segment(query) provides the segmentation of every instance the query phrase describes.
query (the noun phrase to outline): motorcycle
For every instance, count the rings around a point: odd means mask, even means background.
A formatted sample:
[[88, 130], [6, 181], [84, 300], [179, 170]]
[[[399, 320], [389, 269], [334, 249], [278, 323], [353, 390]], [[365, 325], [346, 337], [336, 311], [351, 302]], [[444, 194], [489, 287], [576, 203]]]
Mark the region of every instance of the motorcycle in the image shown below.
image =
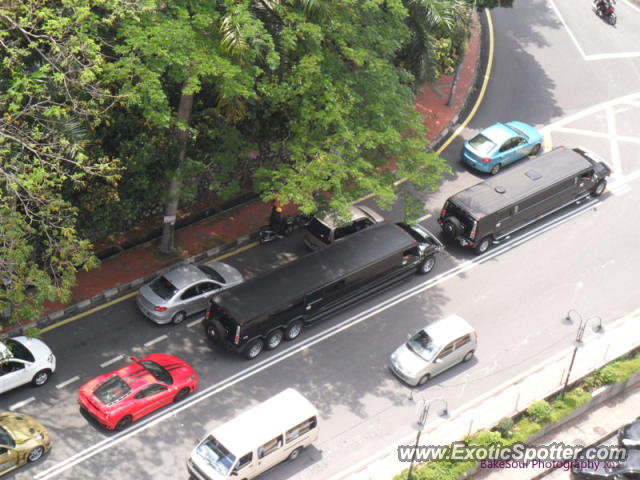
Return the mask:
[[274, 228], [270, 225], [265, 226], [260, 229], [258, 233], [258, 237], [260, 244], [266, 244], [289, 235], [296, 229], [306, 227], [310, 221], [310, 217], [301, 213], [294, 215], [293, 217], [285, 217], [286, 225], [281, 232], [276, 232]]
[[598, 16], [607, 20], [610, 25], [616, 25], [617, 17], [615, 11], [615, 0], [600, 0], [595, 2], [594, 7], [595, 11]]

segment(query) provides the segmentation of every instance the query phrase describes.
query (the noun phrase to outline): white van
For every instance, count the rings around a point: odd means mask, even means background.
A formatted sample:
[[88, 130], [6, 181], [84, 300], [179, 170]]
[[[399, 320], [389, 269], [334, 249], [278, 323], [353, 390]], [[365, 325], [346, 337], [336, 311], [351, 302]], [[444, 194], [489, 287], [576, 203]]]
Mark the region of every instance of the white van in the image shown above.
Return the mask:
[[290, 388], [276, 395], [210, 432], [193, 450], [187, 462], [189, 473], [198, 480], [220, 480], [230, 478], [241, 480], [249, 480], [284, 460], [297, 458], [301, 450], [315, 441], [318, 436], [318, 414], [314, 406], [296, 390]]

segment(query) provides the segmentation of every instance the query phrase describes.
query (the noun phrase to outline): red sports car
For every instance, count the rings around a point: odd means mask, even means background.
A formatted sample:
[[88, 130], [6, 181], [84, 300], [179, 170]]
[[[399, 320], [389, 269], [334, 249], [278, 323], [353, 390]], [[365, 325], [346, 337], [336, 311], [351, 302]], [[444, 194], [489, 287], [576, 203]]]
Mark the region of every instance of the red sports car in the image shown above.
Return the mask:
[[110, 430], [120, 430], [142, 417], [170, 403], [179, 401], [197, 388], [197, 375], [189, 365], [175, 356], [164, 354], [151, 354], [140, 360], [131, 356], [133, 363], [108, 374], [101, 375], [83, 385], [79, 391], [78, 400], [82, 408], [106, 428]]

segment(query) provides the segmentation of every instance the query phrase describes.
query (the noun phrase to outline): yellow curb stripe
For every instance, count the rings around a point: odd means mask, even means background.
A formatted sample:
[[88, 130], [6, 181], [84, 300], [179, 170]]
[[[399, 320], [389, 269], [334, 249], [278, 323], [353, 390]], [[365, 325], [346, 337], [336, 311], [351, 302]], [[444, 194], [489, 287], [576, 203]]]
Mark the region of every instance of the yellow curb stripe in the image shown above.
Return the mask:
[[489, 50], [487, 68], [483, 81], [479, 95], [474, 106], [468, 116], [449, 138], [436, 152], [438, 155], [458, 136], [471, 120], [474, 116], [483, 100], [491, 74], [494, 52], [494, 33], [491, 14], [488, 8], [486, 8], [485, 12], [487, 19], [489, 35]]
[[551, 131], [545, 131], [543, 135], [543, 151], [546, 152], [550, 151], [552, 148], [552, 138]]

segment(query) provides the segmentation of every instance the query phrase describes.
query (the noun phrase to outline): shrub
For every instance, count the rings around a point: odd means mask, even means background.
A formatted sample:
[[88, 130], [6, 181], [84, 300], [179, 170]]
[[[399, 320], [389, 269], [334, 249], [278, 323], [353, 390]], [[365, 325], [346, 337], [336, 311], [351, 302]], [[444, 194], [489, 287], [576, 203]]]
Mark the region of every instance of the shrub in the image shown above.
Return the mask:
[[506, 439], [510, 438], [513, 432], [514, 423], [512, 419], [507, 417], [500, 420], [498, 424], [493, 428], [501, 434], [502, 438]]
[[468, 439], [467, 444], [473, 445], [484, 446], [488, 446], [494, 444], [502, 444], [502, 439], [500, 433], [496, 431], [480, 430], [470, 437]]
[[616, 370], [617, 364], [611, 364], [604, 367], [596, 373], [596, 377], [599, 385], [605, 385], [612, 384], [616, 382]]
[[551, 421], [552, 409], [551, 405], [545, 400], [541, 400], [534, 403], [527, 409], [527, 413], [531, 419], [543, 425], [547, 424]]

